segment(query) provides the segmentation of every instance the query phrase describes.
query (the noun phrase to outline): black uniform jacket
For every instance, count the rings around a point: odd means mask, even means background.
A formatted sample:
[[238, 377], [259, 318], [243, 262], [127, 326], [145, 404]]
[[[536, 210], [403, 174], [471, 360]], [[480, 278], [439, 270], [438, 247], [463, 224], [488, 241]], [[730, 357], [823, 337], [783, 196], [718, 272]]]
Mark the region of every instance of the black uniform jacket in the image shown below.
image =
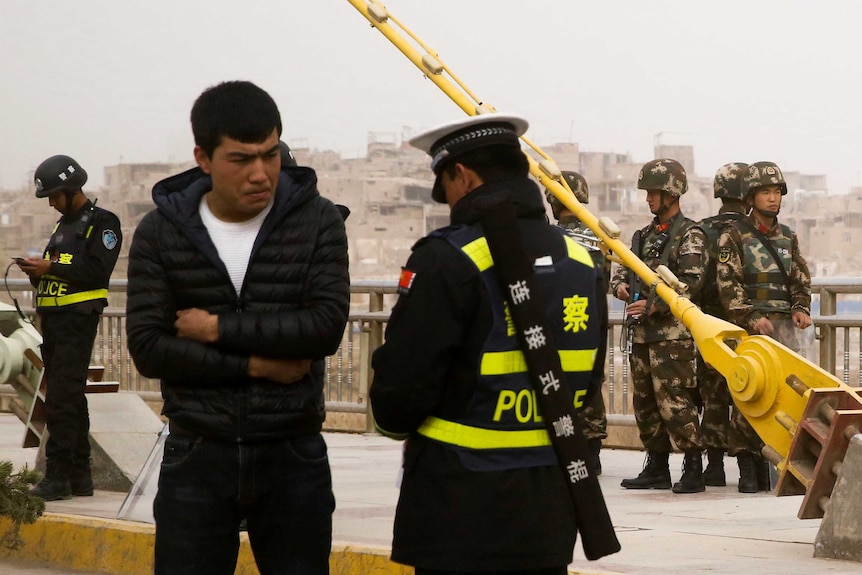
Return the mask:
[[[493, 322], [486, 288], [477, 269], [448, 241], [427, 237], [416, 244], [405, 269], [415, 274], [408, 292], [403, 292], [393, 310], [383, 345], [373, 355], [374, 380], [369, 393], [377, 425], [389, 435], [406, 437], [403, 483], [395, 521], [392, 560], [435, 570], [512, 570], [566, 565], [571, 561], [576, 534], [573, 511], [561, 469], [555, 465], [481, 472], [467, 470], [453, 450], [415, 432], [428, 415], [455, 420], [467, 407], [476, 383], [481, 350]], [[519, 230], [531, 257], [560, 253], [565, 247], [561, 233], [548, 224], [541, 195], [533, 182], [525, 178], [483, 185], [460, 200], [452, 209], [451, 224], [477, 224], [486, 203], [502, 199], [516, 204]], [[605, 354], [605, 343], [600, 346], [593, 373], [594, 390], [600, 386]], [[604, 280], [596, 272], [596, 285]]]
[[71, 311], [82, 313], [101, 312], [107, 304], [106, 294], [111, 276], [121, 250], [123, 238], [119, 219], [111, 212], [96, 206], [89, 199], [80, 209], [73, 213], [64, 215], [59, 219], [42, 256], [52, 261], [47, 275], [30, 281], [37, 289], [37, 306], [39, 314]]
[[[324, 357], [337, 351], [346, 323], [349, 304], [349, 285], [347, 243], [343, 219], [333, 204], [318, 194], [314, 170], [293, 166], [282, 171], [272, 207], [255, 241], [242, 289], [237, 293], [200, 217], [199, 201], [211, 188], [211, 179], [197, 168], [167, 179], [155, 185], [152, 196], [158, 208], [145, 216], [136, 230], [130, 252], [127, 315], [128, 347], [138, 369], [144, 376], [162, 379], [163, 413], [186, 432], [229, 441], [260, 441], [319, 432], [324, 418], [323, 385]], [[312, 374], [289, 386], [247, 377], [248, 357], [253, 354], [277, 358], [313, 359]], [[200, 308], [218, 315], [219, 343], [205, 344], [176, 336], [174, 325], [178, 309]]]

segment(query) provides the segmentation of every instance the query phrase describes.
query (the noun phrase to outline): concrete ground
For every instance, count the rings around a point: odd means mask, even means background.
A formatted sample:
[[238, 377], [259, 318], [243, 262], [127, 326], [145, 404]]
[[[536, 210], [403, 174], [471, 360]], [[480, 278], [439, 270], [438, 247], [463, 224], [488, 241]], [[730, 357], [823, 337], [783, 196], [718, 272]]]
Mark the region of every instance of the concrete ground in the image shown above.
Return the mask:
[[[603, 449], [601, 484], [623, 551], [594, 562], [586, 561], [578, 543], [570, 569], [571, 573], [612, 575], [654, 573], [688, 575], [701, 572], [716, 574], [862, 574], [861, 563], [813, 558], [813, 543], [821, 521], [796, 519], [802, 496], [778, 498], [766, 493], [746, 495], [737, 492], [736, 462], [728, 461], [728, 486], [692, 495], [677, 495], [667, 491], [627, 491], [618, 486], [622, 478], [636, 475], [644, 464], [642, 452]], [[37, 522], [44, 530], [28, 539], [31, 555], [24, 556], [0, 554], [0, 573], [43, 575], [57, 573], [150, 573], [152, 527], [145, 516], [150, 504], [146, 493], [136, 507], [137, 521], [115, 521], [126, 495], [98, 490], [95, 496], [48, 503], [45, 517]], [[387, 562], [394, 511], [398, 493], [395, 484], [400, 462], [400, 443], [374, 435], [327, 433], [337, 505], [334, 520], [332, 572], [344, 575], [405, 575], [413, 572]], [[13, 415], [0, 414], [0, 457], [21, 465], [34, 463], [36, 450], [19, 448], [24, 428]], [[238, 573], [256, 573], [248, 556], [242, 555]], [[678, 454], [671, 457], [673, 479], [679, 477], [683, 457]], [[28, 557], [49, 558], [40, 565], [20, 562]], [[93, 557], [76, 557], [90, 547], [101, 550]], [[49, 554], [43, 552], [48, 546], [62, 549]]]

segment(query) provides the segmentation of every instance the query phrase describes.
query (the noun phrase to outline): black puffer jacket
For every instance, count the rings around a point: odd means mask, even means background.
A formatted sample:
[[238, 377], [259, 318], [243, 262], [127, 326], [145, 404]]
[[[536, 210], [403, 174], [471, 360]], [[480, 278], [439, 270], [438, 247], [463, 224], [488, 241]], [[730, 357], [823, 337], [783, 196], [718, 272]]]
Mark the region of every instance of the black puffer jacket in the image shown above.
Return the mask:
[[[347, 241], [342, 217], [332, 203], [318, 194], [314, 170], [293, 166], [282, 171], [273, 207], [258, 234], [241, 291], [238, 295], [198, 213], [200, 197], [211, 189], [211, 179], [196, 168], [157, 183], [152, 193], [157, 209], [147, 214], [136, 229], [129, 257], [127, 316], [128, 347], [138, 369], [145, 376], [161, 379], [165, 415], [185, 430], [206, 437], [239, 442], [268, 440], [320, 431], [324, 419], [323, 386], [324, 357], [336, 352], [349, 314], [349, 286]], [[313, 359], [312, 373], [296, 384], [284, 385], [247, 377], [248, 359], [251, 354], [278, 358]], [[219, 316], [219, 343], [209, 345], [178, 337], [173, 326], [178, 309], [201, 308]]]

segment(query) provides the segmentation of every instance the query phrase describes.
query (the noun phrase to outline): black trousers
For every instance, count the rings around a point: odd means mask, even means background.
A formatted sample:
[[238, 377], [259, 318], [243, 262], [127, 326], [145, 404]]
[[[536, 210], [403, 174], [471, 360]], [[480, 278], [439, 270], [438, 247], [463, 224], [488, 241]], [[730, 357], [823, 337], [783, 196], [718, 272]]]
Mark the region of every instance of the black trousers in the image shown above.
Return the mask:
[[50, 460], [68, 462], [75, 459], [90, 459], [89, 430], [89, 415], [85, 392], [88, 368], [100, 317], [98, 313], [76, 313], [72, 310], [40, 314], [43, 342], [41, 349], [46, 372], [46, 419], [49, 436], [46, 448], [46, 457]]

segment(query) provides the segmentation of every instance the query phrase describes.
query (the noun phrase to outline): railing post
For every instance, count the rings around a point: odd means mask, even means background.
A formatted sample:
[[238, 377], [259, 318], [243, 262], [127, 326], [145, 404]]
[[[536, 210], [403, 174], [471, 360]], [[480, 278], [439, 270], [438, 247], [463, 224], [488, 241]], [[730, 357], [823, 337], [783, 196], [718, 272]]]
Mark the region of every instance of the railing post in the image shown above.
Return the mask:
[[[821, 367], [826, 371], [834, 375], [836, 372], [836, 327], [829, 325], [821, 325], [819, 337], [820, 341], [820, 353], [819, 362]], [[820, 316], [831, 316], [836, 314], [837, 310], [837, 293], [824, 286], [819, 290], [820, 302]]]
[[[375, 432], [373, 412], [369, 399], [368, 392], [373, 376], [373, 370], [371, 366], [371, 359], [373, 351], [383, 343], [383, 322], [376, 320], [369, 320], [361, 331], [360, 398], [365, 404], [366, 408], [365, 433], [371, 433]], [[369, 312], [383, 312], [384, 296], [383, 289], [371, 289], [369, 295]]]

